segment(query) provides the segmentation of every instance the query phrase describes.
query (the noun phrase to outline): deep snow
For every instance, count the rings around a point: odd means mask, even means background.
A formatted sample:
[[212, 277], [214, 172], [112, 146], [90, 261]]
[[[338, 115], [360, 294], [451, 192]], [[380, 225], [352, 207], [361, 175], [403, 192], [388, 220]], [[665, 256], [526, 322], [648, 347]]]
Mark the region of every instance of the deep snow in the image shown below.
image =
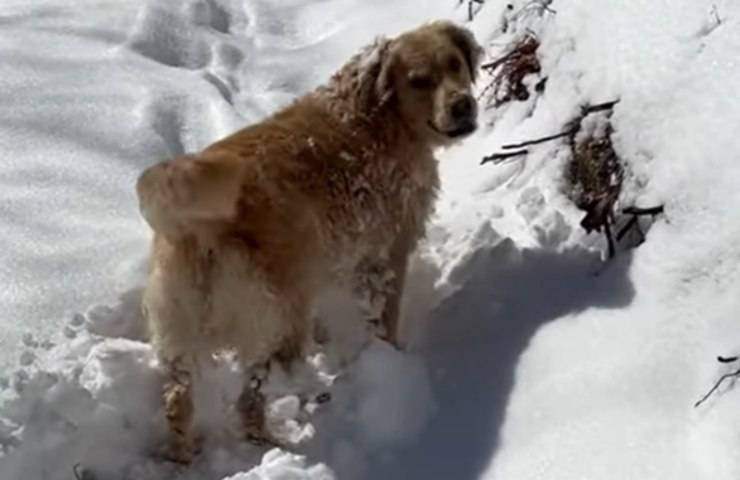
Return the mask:
[[[481, 114], [483, 129], [462, 144], [440, 154], [444, 189], [428, 240], [415, 264], [405, 304], [410, 352], [404, 355], [366, 338], [347, 320], [355, 315], [352, 305], [333, 295], [324, 310], [336, 323], [341, 341], [325, 354], [313, 357], [300, 376], [271, 380], [271, 426], [282, 438], [299, 443], [295, 453], [267, 452], [234, 440], [227, 406], [239, 391], [239, 375], [227, 363], [204, 370], [199, 400], [204, 406], [199, 423], [209, 436], [204, 455], [191, 470], [178, 470], [151, 457], [163, 433], [157, 399], [160, 377], [136, 312], [150, 234], [136, 212], [133, 184], [142, 167], [177, 153], [199, 148], [246, 123], [256, 120], [323, 80], [354, 51], [380, 33], [392, 34], [431, 18], [467, 19], [467, 7], [452, 0], [413, 2], [339, 0], [270, 2], [226, 0], [88, 1], [37, 0], [0, 5], [0, 84], [3, 113], [0, 129], [3, 241], [0, 251], [0, 322], [5, 378], [0, 418], [0, 479], [72, 479], [75, 464], [83, 478], [116, 478], [349, 479], [709, 479], [736, 479], [740, 474], [738, 392], [726, 387], [697, 410], [692, 405], [728, 367], [715, 363], [715, 355], [740, 354], [739, 296], [740, 278], [740, 137], [740, 5], [730, 0], [554, 1], [548, 13], [530, 1], [486, 2], [470, 25], [493, 59], [527, 29], [537, 34], [542, 45], [538, 53], [548, 82], [544, 95]], [[602, 237], [584, 234], [577, 226], [581, 216], [563, 194], [564, 145], [555, 141], [535, 148], [529, 156], [500, 165], [478, 166], [480, 158], [507, 143], [557, 132], [585, 104], [620, 99], [612, 117], [615, 150], [630, 165], [622, 203], [644, 205], [666, 203], [666, 215], [653, 224], [645, 244], [604, 264]], [[302, 408], [296, 394], [317, 395], [326, 390], [333, 394], [330, 403]]]

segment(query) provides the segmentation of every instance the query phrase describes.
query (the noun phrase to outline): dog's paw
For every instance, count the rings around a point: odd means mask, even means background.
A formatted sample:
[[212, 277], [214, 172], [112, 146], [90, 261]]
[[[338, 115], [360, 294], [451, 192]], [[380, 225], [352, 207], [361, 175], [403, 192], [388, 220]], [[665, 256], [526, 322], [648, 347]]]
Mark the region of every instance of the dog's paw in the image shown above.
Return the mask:
[[264, 432], [244, 432], [244, 439], [246, 442], [259, 447], [268, 448], [285, 448], [282, 444]]
[[179, 447], [175, 447], [171, 445], [166, 445], [154, 456], [162, 461], [174, 463], [180, 465], [190, 465], [198, 454], [195, 450], [184, 449]]
[[379, 339], [385, 342], [399, 352], [404, 352], [405, 350], [405, 345], [398, 339], [394, 337], [393, 338], [386, 336], [378, 336]]
[[284, 450], [289, 450], [290, 446], [289, 444], [280, 440], [273, 435], [264, 427], [255, 427], [253, 428], [245, 427], [242, 433], [242, 437], [245, 442], [260, 448], [269, 448], [267, 449], [278, 448]]
[[387, 343], [399, 351], [404, 351], [404, 346], [397, 336], [394, 332], [388, 332], [383, 322], [380, 318], [373, 317], [369, 317], [365, 319], [369, 333], [374, 337]]
[[175, 463], [181, 465], [190, 465], [196, 457], [200, 455], [203, 451], [204, 439], [203, 435], [197, 434], [188, 439], [178, 438], [163, 446], [159, 451], [156, 456], [165, 461]]

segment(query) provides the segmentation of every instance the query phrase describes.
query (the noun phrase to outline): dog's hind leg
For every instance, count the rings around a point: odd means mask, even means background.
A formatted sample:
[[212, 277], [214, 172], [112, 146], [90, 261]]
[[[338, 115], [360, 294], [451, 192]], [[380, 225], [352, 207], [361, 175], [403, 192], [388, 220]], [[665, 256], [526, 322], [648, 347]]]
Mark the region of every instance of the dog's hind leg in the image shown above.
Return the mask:
[[194, 411], [192, 395], [192, 373], [180, 357], [174, 360], [164, 362], [168, 378], [164, 386], [162, 397], [163, 399], [165, 416], [168, 424], [169, 443], [166, 455], [169, 459], [181, 464], [189, 464], [197, 453], [198, 445], [192, 431], [192, 423]]
[[[251, 443], [262, 445], [281, 446], [280, 442], [273, 438], [267, 429], [266, 420], [266, 400], [261, 388], [268, 378], [269, 373], [275, 362], [279, 364], [287, 374], [292, 373], [294, 363], [304, 360], [307, 346], [312, 329], [312, 322], [308, 315], [308, 305], [303, 295], [278, 295], [283, 307], [279, 309], [279, 320], [285, 327], [281, 340], [276, 343], [273, 348], [267, 350], [268, 358], [251, 363], [251, 367], [245, 367], [246, 376], [244, 388], [238, 400], [237, 409], [240, 415], [245, 439]], [[242, 359], [249, 359], [248, 352], [240, 352]]]
[[237, 402], [237, 409], [240, 416], [244, 438], [247, 442], [259, 445], [276, 445], [267, 429], [265, 412], [266, 408], [266, 400], [264, 395], [261, 390], [262, 386], [268, 379], [270, 365], [268, 360], [259, 364], [245, 371], [247, 376], [244, 387]]
[[279, 348], [273, 355], [273, 360], [277, 361], [286, 373], [292, 373], [294, 365], [298, 362], [304, 361], [309, 347], [309, 342], [313, 342], [314, 336], [314, 319], [308, 316], [302, 314], [298, 320], [292, 326], [290, 334], [282, 341]]

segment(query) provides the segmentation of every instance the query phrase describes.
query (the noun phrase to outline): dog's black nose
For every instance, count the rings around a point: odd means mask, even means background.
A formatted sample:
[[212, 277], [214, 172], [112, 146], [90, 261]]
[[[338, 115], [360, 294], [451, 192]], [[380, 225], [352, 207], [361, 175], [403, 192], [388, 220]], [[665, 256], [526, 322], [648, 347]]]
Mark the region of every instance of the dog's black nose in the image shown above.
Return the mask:
[[451, 106], [451, 115], [456, 120], [466, 120], [473, 116], [475, 112], [475, 101], [472, 96], [467, 94], [461, 96], [454, 101]]

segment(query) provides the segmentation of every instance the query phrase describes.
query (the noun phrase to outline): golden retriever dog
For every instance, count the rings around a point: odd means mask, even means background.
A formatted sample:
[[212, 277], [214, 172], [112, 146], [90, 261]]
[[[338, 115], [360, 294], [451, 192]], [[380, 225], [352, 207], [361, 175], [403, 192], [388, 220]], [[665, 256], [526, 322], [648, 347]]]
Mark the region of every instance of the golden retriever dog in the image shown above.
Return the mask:
[[[274, 358], [286, 364], [301, 358], [313, 335], [311, 304], [324, 286], [342, 284], [381, 307], [376, 320], [380, 337], [399, 347], [397, 327], [408, 258], [423, 235], [440, 184], [433, 149], [453, 143], [476, 129], [477, 105], [471, 93], [481, 51], [471, 32], [449, 22], [438, 20], [391, 39], [380, 38], [351, 59], [325, 84], [268, 118], [215, 143], [199, 153], [187, 155], [154, 165], [143, 172], [136, 183], [141, 213], [154, 231], [152, 262], [142, 304], [154, 345], [169, 375], [163, 394], [173, 460], [188, 463], [197, 449], [191, 425], [193, 415], [192, 374], [198, 360], [223, 350], [236, 352], [247, 374]], [[270, 441], [264, 427], [264, 400], [259, 391], [259, 380], [249, 377], [238, 403], [246, 439]]]

